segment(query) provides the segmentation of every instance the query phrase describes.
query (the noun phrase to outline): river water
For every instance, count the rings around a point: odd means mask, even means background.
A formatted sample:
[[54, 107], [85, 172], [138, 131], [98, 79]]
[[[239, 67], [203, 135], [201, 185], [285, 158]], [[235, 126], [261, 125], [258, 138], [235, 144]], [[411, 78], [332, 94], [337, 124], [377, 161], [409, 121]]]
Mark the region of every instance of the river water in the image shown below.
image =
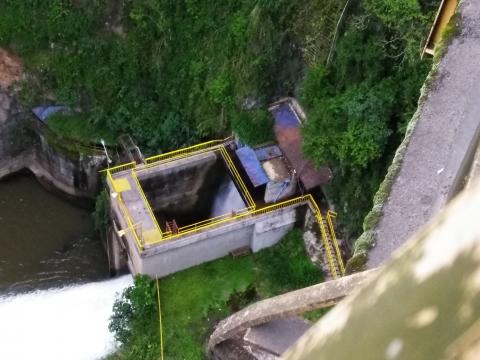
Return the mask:
[[78, 208], [43, 189], [33, 176], [17, 175], [0, 182], [0, 359], [50, 359], [92, 360], [103, 357], [116, 347], [108, 328], [108, 321], [116, 294], [132, 283], [131, 276], [109, 279], [108, 263], [100, 241], [94, 231], [91, 211]]

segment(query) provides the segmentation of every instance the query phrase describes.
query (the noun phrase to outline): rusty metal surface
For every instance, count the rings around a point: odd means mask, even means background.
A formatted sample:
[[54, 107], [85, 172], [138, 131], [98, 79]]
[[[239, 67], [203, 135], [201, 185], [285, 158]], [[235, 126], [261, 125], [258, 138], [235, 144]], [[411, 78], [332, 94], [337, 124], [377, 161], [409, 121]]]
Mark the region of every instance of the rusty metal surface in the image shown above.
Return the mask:
[[278, 124], [274, 126], [277, 142], [292, 166], [297, 172], [297, 174], [307, 191], [318, 186], [328, 183], [332, 176], [331, 170], [325, 166], [318, 168], [309, 160], [304, 157], [302, 150], [302, 141], [300, 129], [299, 127], [284, 127]]

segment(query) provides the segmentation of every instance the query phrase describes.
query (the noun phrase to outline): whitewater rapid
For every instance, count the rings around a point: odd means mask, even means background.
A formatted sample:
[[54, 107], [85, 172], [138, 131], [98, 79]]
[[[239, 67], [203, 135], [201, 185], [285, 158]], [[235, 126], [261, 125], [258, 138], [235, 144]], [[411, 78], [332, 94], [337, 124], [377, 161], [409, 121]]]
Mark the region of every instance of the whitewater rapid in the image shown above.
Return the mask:
[[56, 289], [42, 290], [30, 293], [4, 297], [0, 296], [0, 359], [13, 360], [91, 360], [100, 359], [114, 351], [117, 345], [108, 329], [109, 319], [112, 313], [112, 307], [117, 294], [134, 282], [129, 274], [112, 280], [72, 286]]

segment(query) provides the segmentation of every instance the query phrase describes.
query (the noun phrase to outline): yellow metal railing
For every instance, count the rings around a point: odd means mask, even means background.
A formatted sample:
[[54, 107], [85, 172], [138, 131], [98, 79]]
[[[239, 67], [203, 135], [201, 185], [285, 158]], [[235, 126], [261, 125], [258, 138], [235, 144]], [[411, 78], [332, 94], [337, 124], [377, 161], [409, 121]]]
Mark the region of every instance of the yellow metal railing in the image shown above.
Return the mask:
[[107, 171], [107, 177], [109, 182], [110, 182], [113, 189], [117, 195], [118, 202], [118, 206], [121, 212], [126, 220], [127, 223], [127, 227], [132, 230], [131, 231], [134, 237], [136, 243], [139, 250], [143, 250], [143, 245], [138, 235], [136, 230], [132, 219], [126, 206], [123, 201], [122, 194], [118, 190], [116, 187], [115, 182], [110, 172], [111, 171]]
[[219, 148], [225, 161], [228, 167], [236, 182], [240, 187], [243, 194], [246, 198], [247, 204], [250, 209], [253, 210], [257, 207], [249, 192], [233, 162], [225, 147], [223, 145]]
[[164, 360], [164, 354], [163, 333], [163, 323], [162, 319], [161, 302], [160, 298], [159, 281], [158, 275], [157, 274], [156, 279], [157, 296], [158, 306], [159, 327], [159, 332], [160, 338], [159, 336], [160, 344], [160, 350], [161, 360]]
[[150, 157], [145, 159], [145, 162], [147, 165], [154, 164], [163, 160], [174, 158], [175, 160], [179, 157], [183, 157], [202, 150], [209, 150], [213, 147], [221, 146], [224, 142], [229, 140], [229, 138], [222, 140], [213, 140], [198, 144], [188, 147], [176, 150], [166, 153]]
[[137, 164], [134, 162], [129, 162], [131, 163], [122, 164], [105, 170], [109, 173], [112, 174], [117, 173], [122, 171], [131, 169], [135, 168]]
[[261, 215], [269, 212], [297, 204], [309, 200], [304, 196], [289, 200], [263, 208], [245, 212], [221, 219], [213, 222], [200, 225], [194, 224], [188, 229], [184, 231], [179, 231], [178, 233], [172, 234], [168, 236], [163, 237], [162, 240], [171, 240], [181, 236], [183, 236], [207, 229], [215, 226], [236, 220], [249, 216]]
[[[139, 250], [143, 250], [144, 246], [134, 226], [133, 221], [122, 198], [121, 193], [117, 191], [112, 174], [127, 170], [131, 170], [130, 174], [133, 179], [138, 191], [159, 235], [157, 240], [149, 241], [149, 245], [154, 245], [162, 241], [171, 240], [201, 231], [249, 216], [261, 215], [287, 207], [303, 203], [309, 203], [314, 212], [315, 218], [319, 225], [322, 239], [328, 264], [333, 278], [345, 274], [345, 269], [333, 226], [332, 218], [336, 217], [336, 213], [328, 210], [326, 218], [331, 237], [328, 236], [323, 216], [314, 198], [309, 194], [257, 209], [255, 203], [226, 148], [224, 144], [226, 140], [214, 140], [145, 159], [146, 164], [139, 169], [135, 162], [121, 165], [107, 169], [107, 177], [118, 196], [119, 207], [132, 231]], [[246, 208], [195, 223], [180, 227], [176, 233], [169, 231], [163, 232], [160, 227], [138, 179], [136, 172], [148, 169], [164, 163], [189, 156], [193, 156], [205, 152], [219, 150], [232, 177], [239, 188], [247, 204]], [[336, 263], [342, 273], [338, 274]], [[336, 252], [335, 256], [331, 252]]]
[[178, 228], [180, 232], [188, 230], [192, 228], [197, 228], [208, 223], [213, 223], [213, 222], [241, 214], [250, 212], [250, 208], [244, 208], [242, 209], [233, 211], [229, 213], [224, 214], [204, 220], [200, 221], [196, 223], [183, 226]]
[[330, 232], [335, 249], [337, 257], [338, 264], [339, 264], [342, 275], [345, 275], [345, 269], [342, 256], [338, 244], [335, 231], [333, 224], [332, 218], [336, 218], [337, 217], [337, 213], [331, 210], [326, 211], [328, 212], [326, 217]]
[[322, 238], [324, 245], [325, 251], [331, 272], [331, 274], [334, 279], [338, 278], [337, 270], [335, 264], [330, 245], [330, 243], [328, 240], [325, 228], [323, 222], [323, 218], [321, 214], [322, 213], [319, 213], [315, 215], [321, 231]]
[[162, 232], [152, 209], [146, 197], [134, 170], [131, 170], [131, 175], [135, 183], [139, 193], [140, 194], [145, 207], [149, 213], [150, 216], [153, 222], [155, 227], [157, 230], [159, 234], [160, 239], [158, 240], [161, 240], [162, 236]]
[[324, 246], [327, 259], [331, 272], [332, 276], [334, 279], [338, 277], [333, 257], [329, 240], [324, 226], [323, 217], [321, 213], [320, 209], [317, 204], [313, 197], [308, 193], [309, 200], [313, 207], [316, 219], [321, 231], [321, 235]]

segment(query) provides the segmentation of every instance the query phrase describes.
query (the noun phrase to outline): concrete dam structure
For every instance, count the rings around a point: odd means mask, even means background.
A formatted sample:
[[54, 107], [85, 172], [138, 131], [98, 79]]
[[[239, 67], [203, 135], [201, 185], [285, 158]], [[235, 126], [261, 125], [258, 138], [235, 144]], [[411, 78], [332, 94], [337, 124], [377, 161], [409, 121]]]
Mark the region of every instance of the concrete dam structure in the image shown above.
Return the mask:
[[[344, 271], [342, 257], [335, 237], [330, 235], [334, 227], [329, 228], [312, 195], [295, 196], [298, 191], [294, 169], [288, 167], [288, 162], [278, 149], [255, 149], [238, 151], [240, 147], [234, 141], [213, 141], [145, 159], [144, 163], [138, 164], [134, 162], [107, 169], [107, 182], [110, 193], [111, 215], [112, 224], [108, 238], [110, 259], [116, 269], [127, 266], [133, 274], [147, 274], [153, 277], [160, 277], [231, 254], [251, 251], [255, 252], [278, 243], [293, 226], [303, 224], [307, 212], [314, 214], [318, 223], [320, 237], [332, 278], [342, 276]], [[279, 173], [284, 173], [285, 186], [279, 187], [277, 196], [271, 195], [272, 183], [279, 182]], [[242, 155], [247, 152], [251, 158], [252, 151], [262, 155], [255, 166]], [[263, 166], [271, 171], [262, 173], [263, 181], [254, 186], [259, 177], [259, 169]], [[271, 168], [272, 164], [280, 166], [282, 171]], [[269, 158], [266, 153], [275, 159]]]

